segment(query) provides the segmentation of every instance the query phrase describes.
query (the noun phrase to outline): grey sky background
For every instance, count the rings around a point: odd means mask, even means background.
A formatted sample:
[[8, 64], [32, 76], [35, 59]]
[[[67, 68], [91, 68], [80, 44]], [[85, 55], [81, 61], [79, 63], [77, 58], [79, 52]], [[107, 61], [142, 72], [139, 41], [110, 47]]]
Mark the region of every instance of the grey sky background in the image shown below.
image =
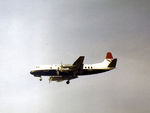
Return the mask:
[[[149, 70], [150, 60], [149, 62], [150, 54], [150, 0], [68, 0], [0, 0], [0, 82], [0, 112], [3, 113], [150, 113], [150, 77]], [[41, 83], [38, 78], [31, 76], [29, 72], [35, 65], [46, 64], [72, 63], [81, 55], [86, 55], [84, 63], [95, 63], [103, 61], [107, 51], [111, 51], [114, 57], [118, 57], [117, 69], [109, 72], [90, 76], [80, 77], [74, 80], [68, 85], [64, 82], [58, 83], [56, 82], [48, 83], [48, 79], [46, 76]]]

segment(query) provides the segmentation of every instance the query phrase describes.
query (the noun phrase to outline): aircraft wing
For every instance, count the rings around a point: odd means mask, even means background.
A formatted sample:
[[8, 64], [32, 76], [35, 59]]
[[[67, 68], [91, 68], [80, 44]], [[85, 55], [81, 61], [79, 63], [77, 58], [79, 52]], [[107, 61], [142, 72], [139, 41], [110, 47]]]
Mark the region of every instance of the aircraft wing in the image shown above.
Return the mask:
[[83, 68], [83, 66], [84, 56], [80, 56], [73, 64], [73, 66], [71, 70], [75, 73], [76, 73], [82, 70]]

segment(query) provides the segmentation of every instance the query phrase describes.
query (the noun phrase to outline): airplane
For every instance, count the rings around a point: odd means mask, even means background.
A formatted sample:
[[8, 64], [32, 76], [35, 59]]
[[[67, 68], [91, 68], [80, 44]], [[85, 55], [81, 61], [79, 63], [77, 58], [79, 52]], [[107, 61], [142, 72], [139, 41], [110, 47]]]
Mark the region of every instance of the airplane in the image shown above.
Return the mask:
[[81, 56], [72, 64], [67, 65], [69, 64], [62, 65], [64, 64], [50, 65], [46, 65], [36, 66], [36, 68], [30, 71], [30, 74], [34, 75], [36, 77], [40, 77], [40, 81], [42, 81], [42, 76], [50, 76], [49, 78], [49, 82], [54, 81], [60, 82], [66, 80], [66, 84], [69, 84], [70, 82], [70, 80], [78, 78], [78, 76], [80, 76], [96, 74], [104, 72], [109, 71], [116, 68], [117, 58], [113, 58], [112, 54], [111, 52], [107, 52], [106, 56], [103, 62], [99, 63], [91, 64], [83, 64], [84, 58], [84, 56]]

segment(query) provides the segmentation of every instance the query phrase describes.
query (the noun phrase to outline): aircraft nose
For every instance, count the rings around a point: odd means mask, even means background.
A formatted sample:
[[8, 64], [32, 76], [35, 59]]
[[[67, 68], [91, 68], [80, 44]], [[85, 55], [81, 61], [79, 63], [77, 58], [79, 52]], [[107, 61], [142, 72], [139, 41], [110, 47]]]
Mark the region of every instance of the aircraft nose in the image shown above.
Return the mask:
[[30, 71], [30, 75], [31, 73], [33, 76], [34, 72], [35, 71]]

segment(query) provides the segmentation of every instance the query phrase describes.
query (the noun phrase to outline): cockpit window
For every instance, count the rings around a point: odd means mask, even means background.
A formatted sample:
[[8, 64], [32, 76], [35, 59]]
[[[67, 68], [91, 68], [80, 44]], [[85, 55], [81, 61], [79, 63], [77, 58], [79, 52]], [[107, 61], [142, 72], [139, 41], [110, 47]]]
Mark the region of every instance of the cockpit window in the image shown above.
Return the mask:
[[40, 66], [36, 66], [36, 68], [40, 68]]

